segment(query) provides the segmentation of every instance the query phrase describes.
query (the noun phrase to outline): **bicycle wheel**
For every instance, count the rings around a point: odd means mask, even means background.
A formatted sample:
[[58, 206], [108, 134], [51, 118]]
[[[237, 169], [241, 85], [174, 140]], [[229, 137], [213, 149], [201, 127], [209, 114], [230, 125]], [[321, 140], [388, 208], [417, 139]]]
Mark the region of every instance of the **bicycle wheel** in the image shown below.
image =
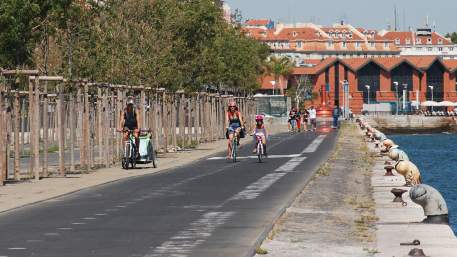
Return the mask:
[[259, 141], [257, 144], [257, 148], [258, 162], [260, 163], [262, 162], [263, 148], [262, 142]]
[[238, 151], [237, 146], [238, 148], [237, 143], [237, 139], [235, 135], [234, 138], [232, 141], [232, 160], [234, 163], [238, 160], [236, 160], [237, 156], [237, 149]]
[[129, 159], [124, 157], [122, 159], [121, 165], [122, 163], [122, 168], [127, 170], [129, 167]]
[[122, 165], [123, 169], [129, 169], [130, 161], [130, 150], [131, 152], [130, 144], [128, 143], [126, 143], [124, 149], [124, 157], [122, 159]]

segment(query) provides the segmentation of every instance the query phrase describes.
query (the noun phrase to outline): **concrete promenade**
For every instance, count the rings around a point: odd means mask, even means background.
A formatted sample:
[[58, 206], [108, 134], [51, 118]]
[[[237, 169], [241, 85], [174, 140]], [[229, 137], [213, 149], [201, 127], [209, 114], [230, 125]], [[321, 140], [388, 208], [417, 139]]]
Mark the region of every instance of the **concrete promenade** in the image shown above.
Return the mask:
[[[426, 256], [439, 257], [450, 257], [457, 256], [457, 239], [449, 225], [426, 224], [420, 223], [425, 217], [422, 207], [412, 202], [408, 195], [410, 187], [403, 187], [406, 181], [403, 176], [399, 175], [394, 171], [395, 176], [384, 176], [385, 172], [384, 168], [387, 157], [376, 157], [371, 181], [373, 189], [373, 195], [376, 205], [376, 215], [379, 219], [376, 224], [377, 252], [379, 257], [399, 257], [408, 256], [409, 251], [413, 248], [422, 248]], [[403, 196], [406, 206], [401, 203], [392, 202], [394, 198], [393, 194], [389, 191], [393, 188], [408, 190]], [[410, 243], [414, 240], [419, 240], [421, 245], [413, 246], [401, 246], [400, 243]], [[374, 155], [378, 156], [380, 149], [375, 149], [374, 144], [368, 143], [370, 150]]]
[[[405, 179], [394, 170], [395, 176], [384, 176], [385, 172], [384, 168], [387, 157], [381, 157], [373, 142], [367, 142], [361, 130], [351, 125], [353, 129], [343, 128], [339, 135], [337, 148], [331, 158], [320, 169], [313, 180], [301, 193], [278, 221], [259, 249], [256, 256], [293, 257], [305, 256], [314, 257], [343, 257], [347, 256], [368, 257], [372, 256], [385, 257], [409, 257], [409, 252], [414, 248], [422, 249], [429, 257], [457, 257], [457, 239], [449, 225], [424, 224], [420, 222], [425, 218], [422, 207], [412, 202], [407, 191], [403, 196], [406, 205], [393, 202], [394, 196], [390, 191], [394, 188], [404, 189], [409, 191], [410, 187], [404, 187]], [[400, 243], [410, 243], [418, 239], [421, 245], [400, 245]]]

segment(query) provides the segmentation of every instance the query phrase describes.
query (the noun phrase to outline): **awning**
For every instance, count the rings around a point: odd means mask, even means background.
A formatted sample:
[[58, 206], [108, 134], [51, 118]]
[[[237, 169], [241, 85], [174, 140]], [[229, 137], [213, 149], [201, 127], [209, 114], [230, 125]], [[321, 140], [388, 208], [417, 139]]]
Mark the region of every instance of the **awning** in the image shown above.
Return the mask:
[[433, 106], [438, 106], [438, 103], [434, 101], [424, 101], [426, 102], [422, 102], [421, 105], [422, 106], [428, 107]]

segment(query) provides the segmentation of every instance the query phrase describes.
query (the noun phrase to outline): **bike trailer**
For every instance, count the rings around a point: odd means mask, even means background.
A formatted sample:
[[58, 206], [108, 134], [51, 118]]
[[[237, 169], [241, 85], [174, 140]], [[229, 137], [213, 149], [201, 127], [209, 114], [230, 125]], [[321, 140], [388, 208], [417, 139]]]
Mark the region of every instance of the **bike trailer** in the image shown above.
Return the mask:
[[139, 153], [140, 157], [139, 161], [142, 162], [148, 163], [153, 161], [153, 152], [152, 154], [153, 148], [151, 142], [150, 134], [145, 136], [140, 136], [139, 139], [140, 140], [139, 147]]

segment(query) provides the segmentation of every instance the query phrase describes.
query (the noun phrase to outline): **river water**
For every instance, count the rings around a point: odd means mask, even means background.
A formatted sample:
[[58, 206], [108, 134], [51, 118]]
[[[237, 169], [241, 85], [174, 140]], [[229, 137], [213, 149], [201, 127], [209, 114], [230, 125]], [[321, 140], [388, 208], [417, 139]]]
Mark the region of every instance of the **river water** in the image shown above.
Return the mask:
[[389, 137], [399, 145], [401, 149], [405, 150], [412, 162], [416, 164], [420, 170], [424, 184], [430, 185], [436, 188], [444, 197], [448, 206], [451, 226], [455, 234], [457, 234], [457, 134], [447, 134], [443, 133], [440, 134], [389, 135]]

